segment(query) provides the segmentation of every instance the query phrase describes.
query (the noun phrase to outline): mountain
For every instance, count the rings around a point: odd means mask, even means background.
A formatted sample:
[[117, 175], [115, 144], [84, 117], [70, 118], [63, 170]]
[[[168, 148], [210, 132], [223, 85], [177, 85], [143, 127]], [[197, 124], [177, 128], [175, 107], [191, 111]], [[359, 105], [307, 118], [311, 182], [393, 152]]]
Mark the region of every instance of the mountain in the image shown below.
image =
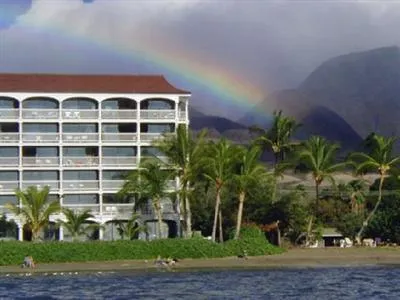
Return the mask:
[[339, 56], [331, 59], [323, 63], [310, 74], [296, 89], [279, 91], [270, 95], [252, 111], [238, 122], [248, 124], [260, 120], [254, 117], [260, 115], [260, 111], [270, 112], [281, 109], [286, 115], [290, 115], [296, 118], [298, 122], [304, 124], [303, 134], [319, 134], [338, 141], [343, 145], [351, 147], [373, 131], [385, 135], [400, 135], [400, 124], [397, 117], [400, 113], [400, 49], [396, 47], [385, 47], [376, 49]]

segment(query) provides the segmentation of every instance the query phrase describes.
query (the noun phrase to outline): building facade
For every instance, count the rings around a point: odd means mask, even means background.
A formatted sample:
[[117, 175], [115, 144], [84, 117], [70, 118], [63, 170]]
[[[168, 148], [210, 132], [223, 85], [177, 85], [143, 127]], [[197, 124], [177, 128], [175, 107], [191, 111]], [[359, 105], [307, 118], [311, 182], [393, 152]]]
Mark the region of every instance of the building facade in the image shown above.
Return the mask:
[[[124, 203], [116, 195], [123, 183], [123, 178], [126, 173], [136, 168], [143, 157], [161, 154], [151, 145], [154, 139], [160, 138], [165, 131], [173, 133], [179, 124], [189, 124], [188, 109], [190, 93], [174, 87], [161, 76], [63, 75], [0, 74], [0, 212], [15, 220], [18, 226], [18, 239], [23, 240], [23, 222], [5, 210], [4, 203], [17, 201], [14, 190], [18, 188], [24, 190], [31, 185], [40, 188], [49, 185], [51, 198], [59, 201], [62, 206], [77, 210], [90, 209], [95, 217], [94, 221], [102, 225], [116, 219], [129, 219], [132, 213], [133, 203]], [[176, 220], [177, 208], [167, 201], [163, 205], [163, 211], [167, 222]], [[98, 239], [116, 239], [114, 228], [108, 229], [106, 225], [99, 233]], [[148, 221], [154, 219], [152, 212], [143, 211]], [[61, 227], [56, 238], [63, 240], [65, 235]], [[175, 190], [178, 186], [176, 181], [170, 181], [170, 189]]]

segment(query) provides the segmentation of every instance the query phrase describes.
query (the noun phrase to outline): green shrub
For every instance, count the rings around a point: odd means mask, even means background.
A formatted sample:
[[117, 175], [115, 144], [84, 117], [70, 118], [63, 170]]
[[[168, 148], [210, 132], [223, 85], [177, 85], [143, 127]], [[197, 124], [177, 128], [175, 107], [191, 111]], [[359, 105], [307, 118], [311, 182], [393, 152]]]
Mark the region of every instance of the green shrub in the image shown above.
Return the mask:
[[240, 254], [243, 249], [247, 249], [248, 255], [259, 255], [280, 253], [281, 249], [270, 244], [263, 238], [243, 238], [237, 241], [229, 241], [223, 244], [214, 243], [210, 241], [200, 238], [193, 238], [191, 239], [166, 239], [150, 241], [104, 241], [82, 242], [47, 242], [41, 243], [19, 242], [15, 241], [9, 242], [0, 242], [0, 265], [19, 265], [25, 256], [30, 255], [39, 263], [74, 262], [102, 261], [144, 259], [153, 259], [160, 255], [161, 257], [190, 258], [211, 258], [233, 256]]

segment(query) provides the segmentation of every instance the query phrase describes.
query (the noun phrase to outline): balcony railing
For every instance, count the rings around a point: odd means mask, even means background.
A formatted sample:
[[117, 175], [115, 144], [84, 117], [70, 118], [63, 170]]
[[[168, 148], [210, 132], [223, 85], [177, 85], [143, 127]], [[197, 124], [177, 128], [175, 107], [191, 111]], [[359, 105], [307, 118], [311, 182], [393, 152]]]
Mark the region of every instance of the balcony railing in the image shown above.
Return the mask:
[[141, 110], [140, 113], [140, 119], [143, 120], [174, 120], [176, 115], [176, 114], [175, 110], [171, 110], [160, 109], [156, 110]]
[[59, 110], [57, 109], [22, 109], [22, 118], [25, 119], [42, 119], [40, 120], [47, 119], [58, 119], [59, 117]]
[[163, 138], [163, 134], [161, 133], [141, 133], [140, 136], [140, 140], [141, 142], [150, 143], [157, 139]]
[[5, 120], [5, 119], [9, 120], [10, 119], [17, 120], [19, 117], [19, 110], [17, 109], [0, 109], [0, 119]]
[[182, 121], [186, 121], [187, 117], [186, 112], [184, 111], [180, 111], [178, 112], [179, 120]]
[[124, 142], [129, 143], [136, 142], [137, 140], [137, 134], [135, 133], [103, 133], [102, 136], [102, 141], [104, 142], [108, 142], [112, 143], [117, 142]]
[[63, 143], [67, 144], [70, 143], [90, 143], [97, 142], [98, 140], [98, 133], [63, 133], [62, 135], [62, 139]]
[[102, 189], [105, 190], [112, 190], [119, 191], [122, 187], [124, 183], [124, 180], [103, 180], [102, 183]]
[[22, 134], [22, 138], [23, 142], [46, 143], [59, 142], [59, 133], [46, 133], [38, 132], [36, 133], [24, 133]]
[[98, 190], [99, 188], [99, 181], [97, 180], [65, 180], [62, 182], [63, 190], [66, 191], [91, 191]]
[[37, 180], [33, 181], [23, 181], [22, 184], [22, 188], [23, 190], [31, 186], [34, 186], [40, 189], [44, 188], [45, 186], [49, 186], [51, 191], [58, 191], [59, 189], [59, 181], [46, 181], [42, 180], [40, 181]]
[[115, 217], [116, 218], [123, 218], [129, 219], [132, 215], [134, 203], [130, 203], [128, 204], [104, 204], [102, 208], [102, 215], [111, 217], [111, 218]]
[[136, 166], [137, 164], [137, 157], [104, 157], [103, 155], [102, 160], [102, 164], [103, 166], [118, 167]]
[[17, 143], [19, 140], [19, 133], [13, 132], [0, 132], [0, 143]]
[[9, 167], [18, 166], [19, 162], [19, 157], [0, 157], [0, 166], [5, 167]]
[[98, 214], [100, 211], [100, 205], [98, 204], [63, 204], [62, 207], [68, 208], [72, 210], [76, 213], [81, 213], [86, 210], [89, 209], [90, 209], [91, 213], [94, 214]]
[[123, 110], [114, 110], [104, 109], [106, 110], [102, 110], [101, 115], [102, 119], [137, 119], [137, 110], [127, 110], [129, 109]]
[[90, 156], [80, 157], [64, 156], [63, 159], [63, 166], [70, 167], [92, 166], [97, 166], [99, 163], [99, 157]]
[[58, 166], [59, 164], [59, 158], [57, 157], [23, 157], [22, 159], [22, 163], [24, 167], [35, 166], [33, 167], [40, 166], [46, 167], [49, 166]]
[[0, 181], [0, 192], [14, 192], [14, 190], [18, 188], [18, 181]]
[[169, 180], [167, 184], [167, 187], [165, 187], [169, 190], [175, 190], [176, 188], [176, 181], [174, 180]]
[[63, 109], [62, 114], [63, 119], [66, 120], [86, 119], [98, 119], [99, 114], [97, 110], [93, 109], [94, 110], [89, 109], [83, 110], [85, 109], [78, 109], [80, 110], [74, 109]]

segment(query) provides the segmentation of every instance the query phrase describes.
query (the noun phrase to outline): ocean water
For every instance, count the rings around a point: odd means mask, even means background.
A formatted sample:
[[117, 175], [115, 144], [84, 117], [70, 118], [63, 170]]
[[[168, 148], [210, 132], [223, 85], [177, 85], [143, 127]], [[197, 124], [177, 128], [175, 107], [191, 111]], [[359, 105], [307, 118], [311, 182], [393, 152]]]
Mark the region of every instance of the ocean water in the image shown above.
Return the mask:
[[131, 273], [127, 272], [78, 274], [20, 275], [0, 275], [0, 299], [337, 299], [400, 299], [400, 267], [346, 267], [344, 268], [307, 268], [285, 269], [251, 270], [218, 270], [173, 272], [167, 271], [140, 273]]

